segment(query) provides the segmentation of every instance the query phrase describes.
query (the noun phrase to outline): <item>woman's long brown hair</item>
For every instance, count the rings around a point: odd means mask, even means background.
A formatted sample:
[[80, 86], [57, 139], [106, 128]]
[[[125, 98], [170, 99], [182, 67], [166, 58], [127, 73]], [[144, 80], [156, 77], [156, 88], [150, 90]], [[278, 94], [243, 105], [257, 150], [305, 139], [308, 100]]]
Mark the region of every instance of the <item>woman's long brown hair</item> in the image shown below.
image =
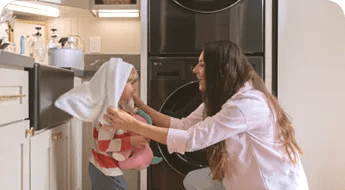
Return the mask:
[[[279, 105], [277, 100], [267, 89], [263, 81], [250, 64], [240, 47], [233, 43], [228, 41], [217, 41], [205, 44], [204, 51], [205, 72], [206, 82], [206, 92], [203, 93], [206, 112], [206, 116], [212, 116], [221, 110], [222, 105], [236, 93], [247, 81], [251, 81], [254, 88], [264, 94], [271, 110], [275, 115], [278, 128], [280, 130], [276, 138], [282, 145], [282, 147], [292, 162], [296, 162], [298, 158], [298, 153], [303, 154], [302, 150], [297, 144], [294, 133], [294, 127], [284, 111]], [[230, 175], [232, 170], [231, 159], [231, 154], [227, 153], [225, 140], [222, 141], [209, 147], [207, 152], [209, 160], [209, 164], [214, 180], [222, 180], [225, 175]]]

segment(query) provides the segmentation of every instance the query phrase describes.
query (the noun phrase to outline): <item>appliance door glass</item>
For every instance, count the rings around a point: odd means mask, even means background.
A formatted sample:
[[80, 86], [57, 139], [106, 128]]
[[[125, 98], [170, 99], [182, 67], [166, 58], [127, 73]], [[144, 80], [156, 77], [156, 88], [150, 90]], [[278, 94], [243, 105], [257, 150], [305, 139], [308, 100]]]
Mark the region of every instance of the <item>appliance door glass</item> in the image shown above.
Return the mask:
[[149, 55], [197, 55], [201, 52], [203, 45], [207, 42], [219, 40], [229, 40], [238, 44], [243, 48], [245, 52], [263, 52], [263, 6], [260, 0], [251, 1], [246, 0], [220, 12], [208, 14], [195, 12], [184, 8], [180, 5], [171, 0], [149, 0]]
[[220, 11], [229, 8], [241, 1], [239, 0], [206, 0], [208, 1], [202, 0], [195, 0], [191, 1], [181, 0], [174, 0], [174, 2], [175, 2], [184, 8], [188, 9], [192, 11], [204, 13], [210, 13]]
[[[186, 84], [175, 90], [165, 101], [161, 107], [160, 112], [169, 115], [173, 117], [178, 118], [186, 117], [199, 106], [202, 102], [201, 98], [201, 94], [199, 91], [199, 85], [197, 81], [193, 81]], [[192, 152], [186, 152], [184, 155], [177, 153], [168, 154], [167, 146], [156, 142], [158, 149], [166, 162], [177, 172], [182, 175], [186, 175], [188, 173], [193, 170], [202, 168], [208, 166], [205, 150], [200, 150]]]

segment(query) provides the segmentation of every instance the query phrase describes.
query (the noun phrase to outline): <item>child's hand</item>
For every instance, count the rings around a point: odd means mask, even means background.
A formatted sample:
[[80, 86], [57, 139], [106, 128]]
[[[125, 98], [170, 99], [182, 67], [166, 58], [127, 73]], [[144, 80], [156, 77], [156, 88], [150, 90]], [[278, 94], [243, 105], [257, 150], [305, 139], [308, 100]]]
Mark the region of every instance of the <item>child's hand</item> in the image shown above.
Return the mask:
[[145, 137], [138, 135], [134, 135], [136, 136], [131, 136], [130, 139], [131, 146], [133, 146], [135, 148], [141, 149], [145, 147], [147, 142], [145, 138]]

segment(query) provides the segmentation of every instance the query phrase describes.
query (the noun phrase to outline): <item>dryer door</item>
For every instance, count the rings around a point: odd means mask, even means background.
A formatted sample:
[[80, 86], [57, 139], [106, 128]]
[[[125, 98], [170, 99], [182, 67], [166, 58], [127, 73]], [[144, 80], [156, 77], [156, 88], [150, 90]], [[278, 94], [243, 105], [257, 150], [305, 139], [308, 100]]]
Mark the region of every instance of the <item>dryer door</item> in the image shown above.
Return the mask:
[[[202, 103], [201, 96], [199, 89], [198, 81], [194, 81], [186, 84], [180, 87], [170, 94], [166, 100], [165, 100], [160, 109], [160, 112], [178, 118], [186, 117], [193, 111]], [[168, 154], [167, 146], [156, 142], [157, 147], [164, 159], [175, 171], [184, 176], [191, 171], [197, 169], [203, 168], [208, 166], [205, 150], [201, 150], [193, 152], [186, 152], [184, 155], [177, 153]]]
[[240, 2], [240, 0], [187, 0], [189, 1], [183, 0], [174, 0], [174, 2], [186, 9], [196, 12], [201, 13], [213, 13], [221, 11], [229, 8]]

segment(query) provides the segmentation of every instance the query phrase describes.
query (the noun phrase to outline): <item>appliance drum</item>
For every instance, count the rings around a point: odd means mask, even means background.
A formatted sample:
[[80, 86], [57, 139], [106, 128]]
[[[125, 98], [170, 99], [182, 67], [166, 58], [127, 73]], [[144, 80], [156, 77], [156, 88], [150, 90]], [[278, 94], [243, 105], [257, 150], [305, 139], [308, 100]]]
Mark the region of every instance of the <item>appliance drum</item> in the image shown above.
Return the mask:
[[[176, 118], [180, 118], [188, 116], [191, 112], [195, 110], [202, 102], [201, 98], [201, 94], [199, 91], [199, 85], [198, 81], [193, 81], [188, 83], [187, 83], [175, 90], [163, 103], [159, 111], [163, 113]], [[167, 149], [167, 146], [159, 143], [157, 143], [158, 149], [165, 160], [175, 171], [184, 176], [191, 171], [196, 169], [200, 169], [208, 166], [208, 163], [205, 149], [192, 152], [187, 152], [183, 155], [175, 152], [170, 155]]]

